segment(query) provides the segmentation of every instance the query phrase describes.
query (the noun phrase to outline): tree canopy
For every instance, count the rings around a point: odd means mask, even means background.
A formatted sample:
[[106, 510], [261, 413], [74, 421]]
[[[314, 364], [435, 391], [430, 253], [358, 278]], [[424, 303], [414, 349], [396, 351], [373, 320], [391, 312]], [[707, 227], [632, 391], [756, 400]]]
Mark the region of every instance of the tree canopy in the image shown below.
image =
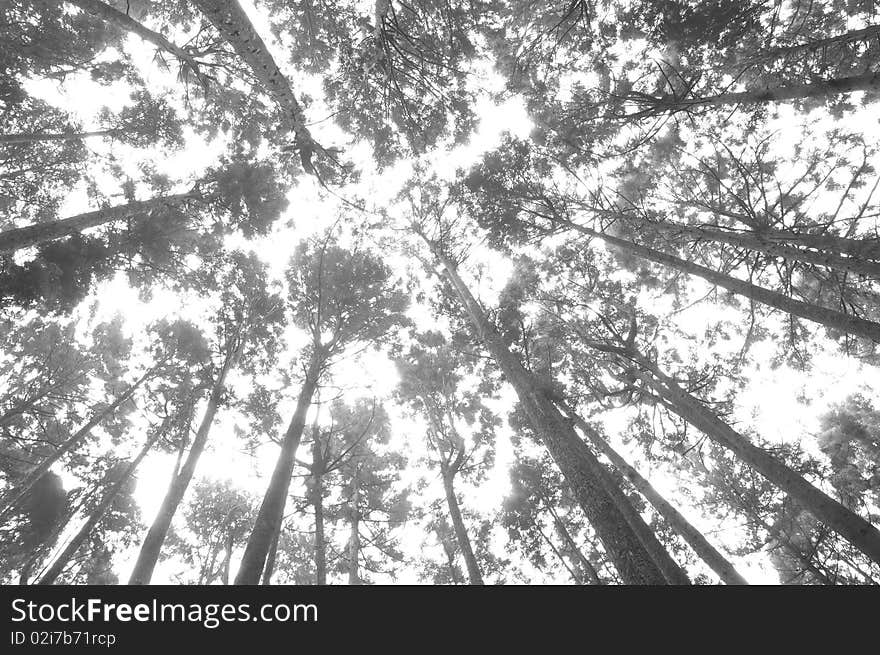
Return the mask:
[[247, 0], [9, 2], [0, 11], [0, 581], [23, 584], [522, 584], [880, 584], [880, 25], [870, 3], [839, 1], [376, 0], [372, 2]]

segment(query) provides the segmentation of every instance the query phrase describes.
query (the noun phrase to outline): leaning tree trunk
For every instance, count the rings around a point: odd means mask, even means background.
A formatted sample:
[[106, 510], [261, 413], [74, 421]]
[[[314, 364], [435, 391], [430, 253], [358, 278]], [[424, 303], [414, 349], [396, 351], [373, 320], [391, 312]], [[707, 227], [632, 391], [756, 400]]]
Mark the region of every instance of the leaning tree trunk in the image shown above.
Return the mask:
[[444, 522], [443, 529], [435, 526], [435, 532], [447, 558], [450, 577], [454, 584], [464, 584], [464, 580], [456, 562], [455, 551], [448, 534], [443, 530], [448, 530], [448, 526]]
[[563, 540], [570, 555], [590, 579], [591, 584], [597, 585], [601, 585], [605, 584], [598, 574], [597, 570], [577, 545], [564, 522], [559, 516], [548, 501], [547, 498], [542, 495], [544, 503], [553, 520], [557, 532]]
[[80, 214], [72, 217], [6, 230], [0, 233], [0, 252], [13, 252], [22, 248], [34, 246], [81, 232], [87, 229], [113, 222], [145, 215], [167, 206], [180, 204], [188, 200], [200, 199], [198, 195], [192, 192], [156, 198], [145, 201], [139, 201]]
[[743, 232], [723, 230], [716, 227], [687, 225], [665, 222], [638, 221], [641, 225], [673, 237], [683, 237], [695, 241], [709, 241], [726, 244], [794, 262], [800, 262], [848, 273], [873, 277], [880, 277], [880, 263], [852, 257], [848, 257], [836, 252], [807, 250], [766, 238], [758, 232]]
[[105, 130], [65, 133], [27, 133], [0, 135], [0, 144], [17, 144], [43, 142], [70, 141], [100, 136], [116, 136], [122, 132], [118, 129], [109, 129]]
[[263, 572], [261, 584], [265, 586], [271, 584], [272, 575], [274, 571], [279, 543], [283, 526], [282, 525], [273, 537], [271, 546], [267, 555], [265, 567]]
[[693, 549], [697, 554], [727, 585], [745, 585], [749, 583], [737, 572], [733, 566], [715, 547], [710, 544], [703, 534], [688, 521], [683, 515], [655, 490], [653, 486], [630, 465], [588, 424], [568, 406], [563, 406], [563, 409], [600, 452], [606, 455], [615, 466], [652, 505], [667, 522]]
[[880, 564], [880, 530], [860, 516], [811, 484], [799, 474], [734, 430], [696, 399], [644, 358], [640, 356], [637, 361], [651, 374], [638, 374], [640, 378], [660, 395], [676, 413], [702, 432], [713, 441], [731, 451], [809, 511], [818, 519], [845, 538], [876, 563]]
[[160, 34], [146, 27], [123, 12], [99, 0], [66, 0], [104, 21], [136, 35], [160, 49], [173, 55], [185, 66], [189, 68], [199, 79], [203, 85], [207, 81], [201, 74], [198, 63], [189, 51], [173, 43]]
[[875, 39], [880, 35], [880, 25], [873, 25], [865, 28], [850, 31], [831, 37], [827, 37], [793, 45], [776, 47], [761, 51], [744, 59], [735, 62], [735, 67], [745, 67], [769, 61], [776, 61], [787, 58], [791, 55], [811, 51], [826, 51], [832, 47], [859, 41], [867, 41]]
[[645, 107], [625, 117], [631, 119], [637, 119], [672, 112], [685, 111], [702, 107], [713, 107], [746, 104], [776, 103], [809, 98], [822, 98], [864, 90], [868, 91], [880, 88], [880, 72], [867, 72], [859, 75], [800, 84], [785, 85], [741, 92], [727, 93], [702, 97], [682, 97], [674, 95], [652, 96], [641, 94], [632, 95], [627, 98]]
[[81, 442], [99, 424], [129, 399], [145, 380], [154, 374], [156, 367], [152, 367], [139, 379], [125, 390], [113, 403], [103, 410], [93, 415], [89, 421], [66, 440], [50, 455], [45, 458], [39, 465], [29, 472], [23, 481], [16, 486], [12, 493], [15, 494], [7, 501], [3, 501], [0, 511], [0, 524], [25, 497], [39, 478], [43, 476], [51, 467], [57, 461]]
[[294, 133], [295, 142], [299, 150], [303, 168], [309, 173], [313, 172], [311, 161], [311, 155], [316, 145], [307, 127], [304, 113], [288, 80], [281, 71], [245, 12], [236, 0], [194, 0], [194, 3], [220, 33], [224, 40], [230, 44], [238, 56], [246, 63], [262, 86], [283, 110], [284, 127]]
[[317, 350], [312, 356], [291, 422], [285, 435], [281, 450], [245, 550], [235, 584], [240, 585], [246, 584], [255, 585], [259, 582], [274, 535], [280, 531], [283, 515], [295, 462], [295, 455], [301, 439], [306, 419], [306, 415], [317, 387], [323, 365], [322, 352]]
[[880, 342], [880, 327], [878, 323], [812, 304], [796, 300], [785, 295], [741, 280], [669, 254], [562, 219], [554, 219], [555, 221], [650, 261], [665, 265], [684, 273], [697, 276], [711, 283], [752, 300], [839, 331], [856, 336], [860, 336], [875, 342]]
[[825, 252], [831, 252], [856, 258], [880, 261], [880, 238], [872, 237], [854, 238], [825, 233], [817, 234], [794, 232], [789, 230], [772, 228], [743, 214], [712, 205], [694, 204], [699, 208], [733, 219], [750, 228], [755, 235], [763, 241], [770, 243], [785, 244], [796, 246], [800, 248], [809, 248]]
[[241, 348], [227, 358], [214, 385], [204, 414], [184, 464], [172, 480], [158, 513], [146, 535], [129, 581], [130, 585], [149, 584], [163, 545], [175, 514], [185, 494], [194, 475], [197, 464], [206, 446], [216, 413], [225, 389], [225, 384], [228, 373], [235, 363]]
[[101, 502], [93, 511], [88, 519], [49, 568], [40, 579], [37, 584], [42, 585], [51, 585], [63, 571], [71, 559], [89, 536], [92, 530], [100, 521], [110, 508], [113, 502], [146, 455], [162, 434], [162, 430], [156, 430], [154, 435], [147, 442], [134, 460], [127, 466], [119, 480], [115, 483], [105, 495]]
[[466, 564], [470, 585], [480, 585], [484, 584], [478, 563], [471, 545], [455, 493], [453, 483], [454, 473], [444, 471], [442, 477], [448, 508], [457, 540]]
[[431, 241], [424, 239], [444, 268], [446, 276], [482, 340], [514, 389], [536, 435], [542, 440], [559, 467], [590, 522], [594, 527], [609, 556], [626, 584], [688, 584], [687, 576], [670, 557], [607, 471], [578, 437], [557, 409], [539, 390], [538, 384], [502, 342], [450, 262], [435, 250]]

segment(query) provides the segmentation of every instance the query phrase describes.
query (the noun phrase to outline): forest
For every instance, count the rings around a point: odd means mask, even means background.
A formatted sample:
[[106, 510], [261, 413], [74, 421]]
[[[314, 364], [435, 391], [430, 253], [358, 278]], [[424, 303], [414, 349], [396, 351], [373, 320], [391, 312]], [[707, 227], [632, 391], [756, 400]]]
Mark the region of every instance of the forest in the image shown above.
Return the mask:
[[0, 17], [0, 580], [4, 585], [547, 585], [877, 585], [880, 579], [880, 18], [871, 0], [2, 0]]

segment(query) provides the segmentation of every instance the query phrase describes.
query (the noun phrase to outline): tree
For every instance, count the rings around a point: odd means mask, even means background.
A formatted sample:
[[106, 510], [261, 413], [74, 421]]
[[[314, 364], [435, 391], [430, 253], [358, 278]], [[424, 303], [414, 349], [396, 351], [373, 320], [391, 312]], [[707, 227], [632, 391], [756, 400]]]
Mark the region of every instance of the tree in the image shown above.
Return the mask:
[[[425, 333], [417, 335], [406, 356], [397, 360], [396, 364], [401, 377], [398, 394], [424, 417], [428, 424], [426, 436], [429, 447], [437, 458], [448, 510], [456, 541], [464, 559], [471, 584], [483, 584], [483, 577], [466, 528], [454, 486], [455, 477], [462, 471], [478, 469], [488, 463], [485, 442], [491, 435], [491, 418], [479, 398], [480, 389], [469, 393], [462, 390], [463, 374], [468, 370], [463, 365], [462, 359], [440, 333]], [[482, 422], [490, 424], [475, 434], [474, 441], [468, 446], [456, 426], [456, 417], [464, 418], [468, 423], [473, 423], [478, 415]]]
[[[258, 371], [264, 361], [257, 353], [264, 357], [273, 353], [278, 329], [278, 322], [283, 311], [281, 298], [271, 293], [267, 287], [266, 267], [254, 257], [235, 253], [216, 262], [214, 269], [207, 271], [203, 282], [219, 280], [224, 290], [219, 299], [220, 305], [216, 314], [208, 368], [209, 382], [203, 386], [210, 390], [202, 419], [183, 462], [178, 464], [159, 512], [144, 540], [141, 551], [128, 584], [145, 584], [149, 582], [173, 518], [193, 478], [199, 460], [206, 447], [215, 416], [228, 393], [226, 387], [228, 374], [239, 366], [239, 362], [244, 358], [246, 371]], [[181, 443], [181, 455], [185, 446]]]
[[390, 330], [403, 322], [407, 299], [385, 265], [371, 253], [361, 250], [348, 251], [336, 244], [328, 233], [324, 238], [302, 244], [296, 251], [287, 272], [290, 291], [289, 301], [293, 324], [309, 332], [310, 343], [305, 352], [303, 385], [297, 397], [296, 407], [284, 437], [280, 453], [248, 542], [235, 584], [255, 584], [259, 581], [274, 535], [279, 531], [297, 451], [306, 421], [306, 414], [321, 379], [336, 358], [344, 356], [348, 348], [377, 345]]

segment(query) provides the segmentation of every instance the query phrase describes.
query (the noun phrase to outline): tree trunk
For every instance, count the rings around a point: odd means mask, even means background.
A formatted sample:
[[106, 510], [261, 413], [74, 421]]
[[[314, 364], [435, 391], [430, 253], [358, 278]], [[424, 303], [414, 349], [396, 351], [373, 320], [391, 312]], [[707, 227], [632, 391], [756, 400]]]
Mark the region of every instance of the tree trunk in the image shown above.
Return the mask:
[[274, 569], [277, 555], [277, 551], [283, 527], [283, 525], [280, 525], [278, 530], [273, 537], [269, 551], [267, 555], [266, 562], [262, 577], [262, 585], [271, 585], [271, 579]]
[[359, 523], [360, 516], [359, 511], [359, 490], [358, 469], [356, 464], [352, 486], [352, 492], [350, 512], [351, 532], [349, 543], [349, 572], [348, 585], [357, 585], [362, 584], [359, 575], [359, 558], [360, 546]]
[[[462, 577], [456, 562], [454, 547], [450, 542], [448, 535], [442, 531], [438, 526], [435, 531], [447, 558], [450, 576], [454, 584], [464, 584], [464, 580]], [[444, 530], [449, 528], [444, 522]]]
[[66, 0], [106, 22], [117, 26], [124, 30], [135, 34], [144, 40], [154, 45], [159, 49], [175, 56], [197, 76], [202, 84], [206, 84], [206, 79], [200, 73], [198, 63], [188, 51], [167, 40], [163, 35], [151, 30], [132, 18], [126, 13], [122, 12], [107, 4], [98, 0]]
[[466, 530], [455, 493], [453, 482], [453, 474], [443, 471], [443, 482], [446, 498], [455, 535], [466, 564], [470, 585], [484, 585], [483, 579]]
[[606, 455], [617, 468], [650, 503], [667, 522], [691, 547], [697, 554], [727, 585], [744, 585], [749, 584], [722, 554], [710, 544], [703, 534], [696, 528], [674, 507], [661, 496], [648, 481], [644, 478], [615, 451], [608, 442], [604, 439], [578, 415], [566, 405], [562, 409], [572, 418], [583, 433], [599, 451]]
[[231, 531], [227, 538], [226, 549], [226, 554], [224, 560], [222, 578], [223, 585], [229, 586], [230, 581], [230, 568], [232, 552], [234, 548], [234, 536]]
[[115, 136], [122, 131], [115, 129], [70, 133], [29, 133], [0, 135], [0, 144], [15, 144], [56, 141], [69, 141], [82, 139], [99, 136]]
[[316, 476], [315, 487], [312, 500], [315, 518], [315, 543], [314, 547], [315, 557], [316, 585], [327, 585], [326, 570], [326, 547], [324, 529], [324, 514], [322, 488], [322, 476]]
[[129, 581], [130, 585], [149, 584], [173, 518], [184, 496], [193, 477], [198, 461], [206, 446], [215, 415], [224, 392], [227, 375], [237, 360], [240, 349], [228, 357], [216, 380], [201, 422], [191, 446], [185, 462], [170, 484], [158, 513], [146, 535]]
[[543, 530], [537, 521], [534, 524], [535, 529], [549, 547], [558, 560], [570, 575], [575, 584], [580, 585], [584, 585], [584, 580], [577, 570], [570, 565], [562, 551], [556, 546], [550, 538]]
[[730, 231], [708, 226], [683, 225], [674, 223], [640, 221], [641, 225], [675, 237], [683, 236], [694, 241], [706, 240], [726, 244], [794, 262], [800, 262], [854, 274], [880, 278], [880, 263], [852, 257], [847, 257], [835, 252], [808, 250], [785, 244], [773, 239], [766, 238], [759, 232], [744, 232]]
[[42, 585], [51, 585], [63, 571], [68, 563], [88, 537], [93, 529], [100, 521], [109, 509], [115, 499], [143, 459], [162, 434], [162, 430], [156, 430], [155, 434], [148, 440], [135, 459], [127, 466], [119, 480], [113, 484], [100, 503], [93, 511], [85, 523], [71, 540], [55, 561], [43, 575], [37, 584]]
[[701, 107], [712, 107], [745, 104], [775, 103], [808, 98], [822, 98], [864, 90], [874, 90], [880, 88], [880, 72], [869, 72], [858, 75], [803, 84], [793, 84], [741, 92], [719, 94], [714, 96], [698, 97], [679, 97], [671, 95], [654, 97], [639, 94], [630, 98], [636, 102], [647, 107], [625, 117], [630, 119], [654, 116], [669, 112], [683, 111]]
[[653, 375], [639, 374], [640, 378], [658, 392], [676, 413], [702, 432], [714, 442], [728, 449], [812, 513], [815, 517], [840, 534], [876, 563], [880, 564], [880, 531], [863, 518], [814, 486], [796, 472], [734, 430], [717, 416], [641, 356], [638, 363], [647, 368]]
[[855, 336], [860, 336], [875, 342], [880, 342], [880, 324], [864, 319], [794, 299], [784, 295], [729, 276], [672, 255], [585, 227], [563, 219], [554, 219], [555, 221], [650, 261], [665, 265], [684, 273], [697, 276], [711, 283], [752, 300], [791, 314]]
[[865, 41], [873, 39], [880, 35], [880, 26], [876, 25], [857, 30], [853, 30], [836, 36], [824, 38], [793, 45], [771, 48], [736, 62], [737, 67], [749, 66], [758, 63], [777, 60], [788, 57], [790, 55], [805, 52], [811, 50], [820, 50], [825, 51], [831, 47], [857, 41]]
[[24, 480], [11, 492], [15, 495], [8, 501], [4, 501], [0, 510], [0, 522], [4, 521], [7, 517], [28, 493], [36, 482], [40, 478], [50, 469], [52, 465], [81, 442], [93, 429], [129, 399], [145, 380], [154, 374], [156, 367], [152, 367], [144, 375], [131, 385], [108, 407], [94, 415], [83, 427], [78, 430], [65, 441], [50, 455], [43, 460], [38, 466], [28, 473]]
[[591, 584], [598, 585], [603, 585], [604, 581], [599, 577], [598, 572], [592, 564], [586, 557], [576, 543], [570, 533], [567, 527], [555, 511], [545, 499], [546, 506], [553, 519], [557, 532], [566, 544], [571, 557], [574, 558], [590, 580]]
[[674, 563], [609, 474], [577, 436], [556, 408], [539, 390], [539, 385], [502, 342], [449, 261], [433, 248], [433, 244], [425, 239], [437, 259], [443, 264], [445, 275], [453, 287], [484, 344], [513, 387], [536, 435], [542, 440], [562, 472], [589, 521], [593, 525], [609, 556], [626, 584], [664, 584], [668, 582], [685, 583], [688, 579], [682, 570]]
[[311, 172], [310, 156], [315, 144], [306, 125], [304, 113], [288, 81], [279, 68], [245, 12], [236, 0], [193, 0], [195, 4], [214, 26], [225, 40], [231, 45], [238, 56], [246, 63], [262, 86], [284, 111], [284, 127], [293, 132], [306, 171]]
[[258, 584], [274, 534], [280, 529], [295, 461], [296, 451], [302, 436], [307, 413], [317, 386], [323, 364], [321, 352], [316, 351], [312, 356], [303, 386], [298, 397], [296, 409], [284, 438], [283, 445], [245, 550], [235, 584], [240, 585], [247, 584], [254, 585]]
[[24, 227], [11, 229], [0, 232], [0, 252], [13, 252], [23, 248], [33, 246], [81, 232], [87, 229], [113, 222], [148, 214], [165, 206], [174, 205], [198, 198], [193, 192], [178, 194], [106, 208], [55, 221], [34, 224]]

